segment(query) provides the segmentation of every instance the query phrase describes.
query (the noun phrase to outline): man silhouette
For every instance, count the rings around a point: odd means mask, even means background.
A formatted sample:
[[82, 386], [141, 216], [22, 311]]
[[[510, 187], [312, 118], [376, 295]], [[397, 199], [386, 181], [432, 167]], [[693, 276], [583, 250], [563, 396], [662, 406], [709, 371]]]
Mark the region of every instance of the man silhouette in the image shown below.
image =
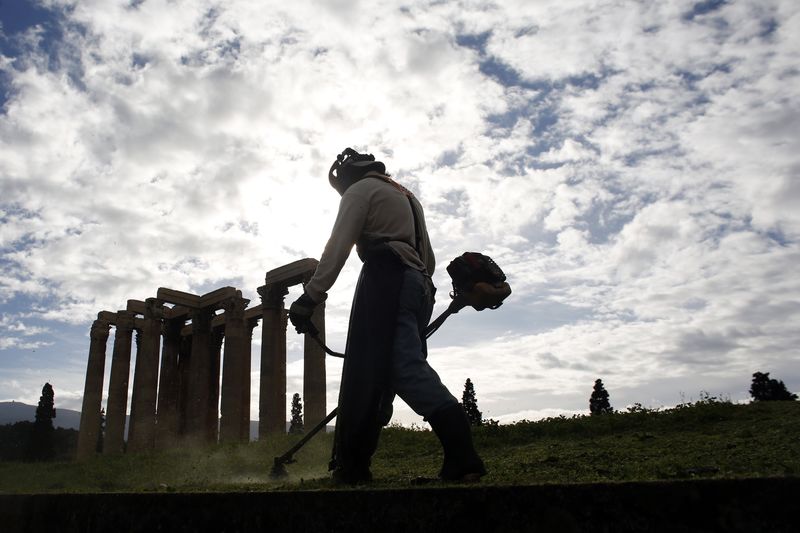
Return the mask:
[[422, 207], [413, 194], [390, 178], [383, 163], [347, 147], [338, 157], [329, 170], [329, 183], [342, 195], [337, 217], [315, 273], [304, 288], [304, 292], [290, 307], [290, 319], [299, 332], [306, 332], [314, 306], [325, 300], [354, 245], [363, 263], [352, 307], [341, 384], [332, 464], [333, 478], [336, 483], [355, 484], [371, 481], [370, 463], [382, 428], [391, 418], [393, 397], [396, 393], [417, 413], [428, 421], [441, 442], [445, 457], [439, 476], [445, 480], [476, 480], [486, 473], [483, 462], [474, 450], [469, 423], [461, 406], [428, 363], [424, 331], [433, 310], [435, 289], [431, 279], [435, 266], [435, 258], [430, 244]]

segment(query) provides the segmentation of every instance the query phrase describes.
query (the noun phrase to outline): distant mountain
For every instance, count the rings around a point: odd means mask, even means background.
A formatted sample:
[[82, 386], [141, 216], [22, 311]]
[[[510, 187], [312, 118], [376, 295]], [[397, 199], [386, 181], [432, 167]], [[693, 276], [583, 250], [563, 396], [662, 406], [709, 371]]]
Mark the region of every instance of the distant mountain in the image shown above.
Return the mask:
[[[29, 421], [33, 422], [35, 420], [36, 406], [12, 401], [10, 402], [0, 402], [0, 425], [11, 424], [22, 421]], [[79, 430], [81, 412], [68, 409], [60, 408], [56, 405], [56, 417], [54, 420], [54, 427]]]
[[[30, 405], [24, 403], [11, 401], [12, 402], [0, 402], [0, 425], [12, 424], [21, 421], [35, 421], [36, 406]], [[54, 427], [58, 427], [79, 430], [81, 412], [73, 410], [60, 408], [56, 407], [56, 417], [54, 420]], [[250, 420], [250, 440], [257, 440], [259, 424], [257, 420]], [[333, 432], [334, 426], [326, 426], [326, 432]], [[286, 431], [288, 432], [290, 426], [290, 422], [286, 422]]]

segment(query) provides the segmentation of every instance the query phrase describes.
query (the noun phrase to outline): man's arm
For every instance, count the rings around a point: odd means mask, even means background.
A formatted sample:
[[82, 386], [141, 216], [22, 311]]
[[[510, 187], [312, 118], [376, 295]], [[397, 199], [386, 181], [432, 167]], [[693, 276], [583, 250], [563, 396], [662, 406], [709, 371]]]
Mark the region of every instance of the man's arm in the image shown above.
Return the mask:
[[290, 320], [295, 327], [298, 333], [304, 333], [309, 331], [313, 313], [316, 306], [327, 298], [327, 292], [336, 280], [362, 230], [369, 206], [366, 198], [360, 195], [345, 193], [341, 199], [338, 213], [330, 236], [314, 274], [304, 288], [304, 293], [290, 306], [289, 313]]
[[361, 234], [369, 209], [369, 203], [367, 198], [355, 192], [351, 188], [341, 198], [339, 210], [328, 241], [325, 247], [314, 275], [305, 286], [305, 293], [317, 304], [327, 299], [327, 291], [332, 287], [348, 258], [351, 251]]

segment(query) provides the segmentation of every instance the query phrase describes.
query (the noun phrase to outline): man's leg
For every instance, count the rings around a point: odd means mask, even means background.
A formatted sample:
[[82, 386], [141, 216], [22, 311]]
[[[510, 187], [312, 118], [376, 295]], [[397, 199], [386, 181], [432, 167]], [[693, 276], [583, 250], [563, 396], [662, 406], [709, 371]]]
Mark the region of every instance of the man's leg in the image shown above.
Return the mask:
[[443, 480], [452, 481], [476, 481], [486, 474], [485, 466], [475, 450], [473, 444], [470, 425], [462, 406], [458, 403], [437, 411], [427, 418], [440, 441], [444, 450], [444, 460], [439, 475]]
[[431, 315], [433, 304], [432, 284], [421, 273], [408, 269], [406, 273], [400, 297], [397, 324], [393, 348], [392, 371], [392, 383], [398, 395], [416, 412], [427, 419], [443, 445], [445, 457], [440, 476], [446, 480], [476, 479], [485, 473], [485, 467], [473, 447], [470, 426], [462, 407], [444, 385], [436, 372], [427, 362], [423, 333]]

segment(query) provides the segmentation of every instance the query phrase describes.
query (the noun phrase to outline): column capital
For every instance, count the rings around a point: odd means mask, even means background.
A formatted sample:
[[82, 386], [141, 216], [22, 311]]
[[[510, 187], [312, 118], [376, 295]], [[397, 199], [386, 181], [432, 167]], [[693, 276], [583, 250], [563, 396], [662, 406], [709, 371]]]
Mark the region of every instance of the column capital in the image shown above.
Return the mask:
[[221, 302], [221, 306], [225, 313], [226, 320], [243, 320], [246, 307], [249, 303], [249, 300], [242, 297], [241, 291], [237, 291], [236, 295]]
[[110, 323], [105, 320], [98, 319], [93, 322], [90, 332], [90, 337], [92, 340], [105, 341], [108, 339], [109, 335]]
[[118, 333], [126, 332], [130, 332], [134, 329], [134, 325], [135, 313], [130, 311], [124, 310], [118, 310], [117, 313], [116, 329]]
[[161, 320], [164, 316], [164, 310], [163, 301], [156, 298], [147, 298], [145, 301], [145, 308], [144, 317], [147, 319], [154, 319]]
[[285, 285], [275, 284], [270, 284], [259, 287], [257, 291], [262, 301], [262, 305], [263, 309], [277, 309], [283, 307], [284, 297], [289, 293], [288, 289]]

